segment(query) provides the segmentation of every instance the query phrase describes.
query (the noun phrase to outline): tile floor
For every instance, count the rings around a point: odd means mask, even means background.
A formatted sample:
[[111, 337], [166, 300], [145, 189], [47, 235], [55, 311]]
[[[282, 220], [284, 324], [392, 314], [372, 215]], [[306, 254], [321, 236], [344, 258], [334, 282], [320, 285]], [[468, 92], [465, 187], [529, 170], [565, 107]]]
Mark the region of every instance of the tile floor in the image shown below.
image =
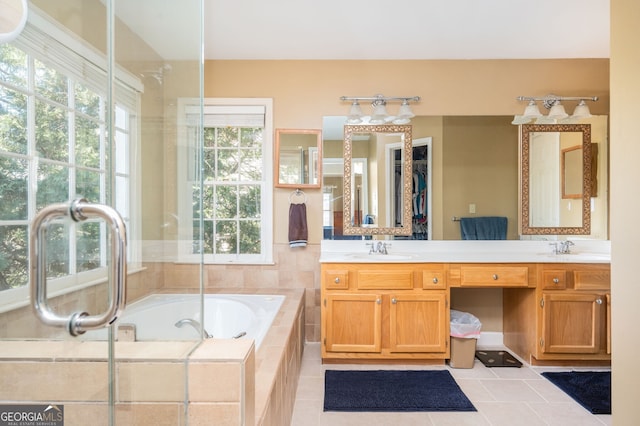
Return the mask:
[[[519, 368], [487, 368], [477, 360], [473, 369], [454, 369], [447, 366], [420, 366], [360, 365], [322, 365], [320, 354], [320, 345], [316, 343], [306, 343], [291, 426], [383, 426], [474, 425], [498, 426], [503, 425], [514, 426], [519, 425], [598, 426], [611, 424], [611, 415], [592, 415], [554, 385], [539, 374], [543, 371], [564, 371], [568, 368], [531, 367], [526, 364]], [[400, 413], [361, 413], [323, 412], [324, 374], [325, 369], [387, 369], [391, 368], [406, 369], [449, 369], [456, 381], [476, 408], [478, 412], [422, 412]]]

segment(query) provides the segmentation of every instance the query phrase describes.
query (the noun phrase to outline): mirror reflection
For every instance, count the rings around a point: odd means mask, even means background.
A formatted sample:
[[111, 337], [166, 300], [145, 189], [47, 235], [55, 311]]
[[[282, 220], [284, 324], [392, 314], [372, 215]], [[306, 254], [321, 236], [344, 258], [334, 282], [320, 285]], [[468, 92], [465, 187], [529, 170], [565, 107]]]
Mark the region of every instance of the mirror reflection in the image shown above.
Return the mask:
[[[422, 219], [421, 229], [414, 229], [410, 237], [386, 234], [388, 238], [406, 239], [462, 240], [461, 222], [453, 220], [463, 217], [501, 216], [508, 218], [507, 240], [567, 238], [561, 234], [522, 234], [520, 205], [521, 155], [519, 149], [520, 127], [511, 124], [512, 116], [416, 116], [411, 121], [414, 150], [414, 169], [419, 163], [415, 157], [417, 148], [425, 150], [424, 163], [428, 160], [433, 163], [425, 167], [429, 173], [427, 180], [428, 212]], [[345, 116], [325, 116], [323, 120], [323, 223], [325, 239], [363, 239], [358, 235], [343, 235], [343, 147]], [[581, 238], [604, 240], [609, 239], [608, 222], [608, 116], [594, 116], [582, 120], [578, 123], [591, 125], [592, 174], [591, 199], [591, 234], [581, 234]], [[418, 146], [419, 142], [428, 140], [430, 145]], [[572, 208], [580, 201], [572, 198]], [[558, 193], [561, 200], [561, 188]]]
[[322, 166], [322, 145], [321, 130], [311, 129], [276, 129], [275, 167], [277, 172], [275, 178], [275, 187], [319, 188], [321, 184]]
[[591, 225], [591, 126], [587, 124], [566, 124], [546, 125], [528, 124], [522, 126], [522, 235], [563, 235], [590, 234]]

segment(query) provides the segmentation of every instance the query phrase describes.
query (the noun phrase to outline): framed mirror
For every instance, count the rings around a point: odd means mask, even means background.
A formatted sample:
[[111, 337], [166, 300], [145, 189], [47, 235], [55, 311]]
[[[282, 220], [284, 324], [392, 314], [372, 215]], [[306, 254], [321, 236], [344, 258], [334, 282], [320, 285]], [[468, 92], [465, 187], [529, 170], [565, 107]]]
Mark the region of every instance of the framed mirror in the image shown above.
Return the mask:
[[[412, 137], [410, 125], [344, 125], [344, 158], [343, 189], [344, 198], [343, 231], [345, 235], [411, 235], [412, 231]], [[392, 151], [385, 148], [390, 145], [398, 145], [402, 146], [392, 156], [385, 154]], [[394, 173], [386, 173], [391, 169]]]
[[591, 166], [591, 126], [587, 124], [526, 124], [522, 126], [521, 147], [521, 234], [526, 235], [579, 235], [590, 234], [591, 224], [591, 189], [592, 179]]
[[321, 130], [315, 129], [276, 129], [276, 135], [275, 156], [274, 160], [276, 173], [274, 173], [275, 179], [275, 187], [292, 188], [320, 188], [322, 180], [322, 143]]

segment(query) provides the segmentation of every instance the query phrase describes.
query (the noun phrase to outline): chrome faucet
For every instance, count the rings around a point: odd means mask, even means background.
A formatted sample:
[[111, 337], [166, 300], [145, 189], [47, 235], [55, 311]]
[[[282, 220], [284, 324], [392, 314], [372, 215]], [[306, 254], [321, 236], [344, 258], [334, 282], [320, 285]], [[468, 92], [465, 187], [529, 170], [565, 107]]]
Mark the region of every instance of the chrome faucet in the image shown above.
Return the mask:
[[369, 253], [370, 254], [378, 254], [387, 255], [388, 253], [388, 248], [392, 246], [390, 245], [392, 244], [380, 241], [376, 243], [378, 244], [370, 243], [366, 243], [371, 247]]
[[568, 240], [564, 241], [562, 241], [550, 243], [554, 248], [553, 250], [554, 254], [570, 254], [571, 252], [571, 246], [575, 245], [572, 241]]
[[203, 333], [205, 338], [212, 338], [213, 336], [204, 329], [199, 321], [189, 318], [183, 318], [185, 319], [181, 319], [174, 324], [176, 328], [177, 327], [180, 328], [186, 324], [187, 324], [193, 327], [199, 334], [202, 329], [202, 333]]

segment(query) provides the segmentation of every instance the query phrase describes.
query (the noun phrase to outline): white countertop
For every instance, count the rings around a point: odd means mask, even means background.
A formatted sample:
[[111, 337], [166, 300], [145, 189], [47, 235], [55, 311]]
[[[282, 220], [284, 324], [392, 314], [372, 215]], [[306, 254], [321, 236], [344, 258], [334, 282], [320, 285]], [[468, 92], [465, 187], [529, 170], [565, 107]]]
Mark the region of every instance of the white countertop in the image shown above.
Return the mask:
[[569, 254], [553, 254], [553, 241], [508, 240], [494, 241], [434, 241], [414, 240], [372, 240], [375, 244], [380, 241], [390, 244], [387, 255], [369, 253], [371, 240], [322, 240], [320, 263], [412, 263], [435, 262], [458, 263], [610, 263], [611, 241], [570, 239], [574, 243]]

